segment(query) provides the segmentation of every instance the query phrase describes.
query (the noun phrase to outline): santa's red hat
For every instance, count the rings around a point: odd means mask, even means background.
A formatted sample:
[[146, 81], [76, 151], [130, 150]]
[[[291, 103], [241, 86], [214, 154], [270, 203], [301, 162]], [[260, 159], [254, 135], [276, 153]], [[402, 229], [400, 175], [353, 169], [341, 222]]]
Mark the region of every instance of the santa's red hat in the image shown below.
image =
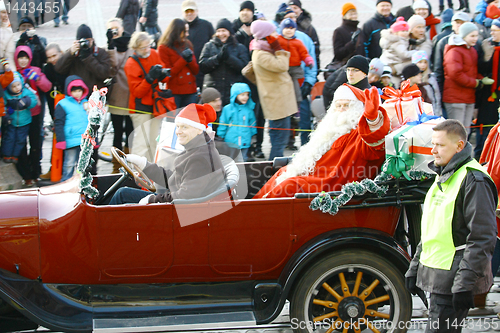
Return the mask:
[[176, 116], [175, 121], [176, 124], [181, 123], [186, 124], [201, 130], [205, 131], [209, 123], [214, 122], [217, 118], [216, 112], [212, 106], [208, 104], [201, 105], [192, 103], [187, 106]]

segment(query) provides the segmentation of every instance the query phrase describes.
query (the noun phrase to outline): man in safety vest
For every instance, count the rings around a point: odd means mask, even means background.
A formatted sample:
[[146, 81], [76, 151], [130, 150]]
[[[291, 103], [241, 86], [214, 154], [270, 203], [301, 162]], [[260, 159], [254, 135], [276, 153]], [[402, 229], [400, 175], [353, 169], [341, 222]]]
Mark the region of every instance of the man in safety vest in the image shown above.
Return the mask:
[[406, 275], [406, 287], [414, 295], [420, 289], [431, 293], [428, 325], [425, 332], [460, 332], [470, 308], [474, 308], [474, 295], [487, 292], [492, 284], [491, 259], [496, 241], [497, 229], [495, 215], [498, 197], [495, 184], [482, 166], [471, 157], [473, 150], [471, 144], [467, 142], [467, 133], [463, 125], [458, 120], [446, 120], [434, 127], [432, 138], [434, 162], [428, 165], [437, 173], [436, 179], [426, 195], [423, 211], [421, 240]]

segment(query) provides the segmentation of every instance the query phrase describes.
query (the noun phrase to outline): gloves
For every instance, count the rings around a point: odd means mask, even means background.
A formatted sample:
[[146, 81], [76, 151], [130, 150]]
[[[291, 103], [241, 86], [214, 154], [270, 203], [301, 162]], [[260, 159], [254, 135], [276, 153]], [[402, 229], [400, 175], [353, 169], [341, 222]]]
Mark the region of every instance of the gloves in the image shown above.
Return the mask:
[[314, 66], [314, 61], [312, 57], [311, 56], [307, 56], [309, 57], [306, 57], [305, 62], [306, 66], [310, 68], [311, 70]]
[[380, 97], [378, 93], [378, 91], [376, 87], [372, 87], [371, 89], [367, 89], [363, 92], [365, 96], [365, 109], [364, 116], [369, 120], [373, 121], [377, 119], [379, 115], [379, 111], [378, 111], [380, 103]]
[[151, 195], [148, 195], [141, 199], [138, 204], [143, 205], [145, 205], [149, 203], [149, 200], [151, 196], [154, 196], [154, 194], [149, 194]]
[[3, 68], [4, 67], [9, 64], [8, 60], [6, 58], [2, 57], [1, 59], [0, 57], [0, 64]]
[[25, 69], [24, 71], [23, 69], [23, 74], [26, 78], [28, 80], [35, 80], [35, 81], [39, 79], [41, 77], [32, 69]]
[[151, 67], [149, 72], [146, 76], [145, 78], [147, 82], [151, 84], [157, 79], [161, 76], [162, 72], [162, 66], [157, 64]]
[[7, 113], [8, 115], [12, 115], [15, 111], [13, 108], [9, 107], [7, 107]]
[[133, 163], [134, 164], [140, 168], [141, 170], [145, 168], [147, 164], [147, 160], [146, 157], [141, 156], [133, 154], [127, 154], [126, 156], [127, 162]]
[[224, 44], [221, 49], [221, 50], [217, 56], [218, 61], [220, 62], [226, 60], [229, 56], [229, 54], [227, 50], [228, 47], [227, 44]]
[[162, 68], [161, 73], [158, 79], [158, 81], [163, 81], [166, 77], [170, 77], [170, 69], [166, 69]]
[[309, 94], [310, 94], [312, 87], [312, 85], [310, 83], [306, 82], [304, 82], [300, 89], [301, 90], [301, 94], [303, 99], [306, 99]]
[[27, 44], [25, 43], [29, 40], [29, 36], [27, 35], [27, 31], [26, 31], [22, 33], [19, 39], [19, 43], [20, 41], [23, 44]]
[[110, 30], [112, 29], [108, 29], [106, 33], [108, 48], [110, 50], [114, 49], [115, 47], [113, 38], [114, 36], [112, 31]]
[[485, 85], [492, 85], [495, 81], [492, 79], [488, 77], [483, 77], [485, 78], [481, 79], [481, 82]]
[[453, 299], [452, 297], [453, 307], [455, 311], [463, 310], [467, 310], [471, 308], [474, 308], [474, 296], [472, 292], [473, 291], [467, 291], [465, 292], [453, 293]]
[[417, 40], [412, 38], [409, 39], [409, 44], [412, 45], [417, 45]]
[[167, 90], [159, 90], [158, 92], [158, 96], [164, 99], [167, 99], [173, 97], [173, 95], [170, 89], [165, 89]]
[[267, 36], [266, 39], [270, 45], [273, 50], [275, 51], [282, 50], [282, 48], [277, 38], [272, 36]]
[[190, 63], [192, 61], [193, 57], [193, 53], [191, 49], [190, 48], [186, 48], [185, 50], [181, 52], [181, 55], [186, 62]]
[[38, 45], [42, 44], [41, 43], [39, 37], [36, 35], [35, 34], [32, 38], [32, 43]]
[[410, 277], [406, 277], [405, 280], [405, 286], [408, 291], [413, 295], [417, 295], [419, 289], [416, 285], [417, 276], [412, 276]]
[[78, 56], [82, 59], [86, 59], [87, 57], [91, 55], [92, 51], [92, 48], [84, 49], [82, 49], [80, 48]]
[[25, 109], [29, 107], [31, 103], [31, 101], [30, 97], [26, 96], [25, 96], [21, 98], [18, 103], [19, 110]]
[[58, 149], [65, 150], [66, 148], [66, 142], [64, 141], [60, 141], [62, 142], [56, 142], [55, 148], [56, 147]]
[[355, 31], [351, 36], [351, 41], [354, 43], [356, 43], [358, 38], [361, 31], [361, 29], [360, 31], [359, 29]]

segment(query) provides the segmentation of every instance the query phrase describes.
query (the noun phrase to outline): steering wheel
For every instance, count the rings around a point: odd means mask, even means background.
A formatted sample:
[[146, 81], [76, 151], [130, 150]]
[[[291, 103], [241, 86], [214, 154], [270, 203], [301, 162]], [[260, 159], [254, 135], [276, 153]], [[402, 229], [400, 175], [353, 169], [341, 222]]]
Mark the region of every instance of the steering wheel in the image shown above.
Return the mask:
[[143, 171], [143, 170], [133, 163], [130, 163], [134, 168], [136, 172], [133, 171], [126, 160], [126, 154], [117, 148], [115, 147], [111, 147], [111, 152], [113, 156], [127, 172], [128, 174], [132, 176], [137, 183], [144, 188], [145, 188], [152, 192], [157, 192], [153, 182], [149, 178]]

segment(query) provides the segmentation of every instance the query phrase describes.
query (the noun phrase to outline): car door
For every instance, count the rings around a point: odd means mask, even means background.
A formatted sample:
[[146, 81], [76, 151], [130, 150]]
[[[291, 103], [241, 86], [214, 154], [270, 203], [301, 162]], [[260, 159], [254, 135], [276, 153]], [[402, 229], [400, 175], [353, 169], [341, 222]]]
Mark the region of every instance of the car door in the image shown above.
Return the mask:
[[173, 257], [172, 204], [135, 205], [103, 206], [97, 208], [97, 230], [99, 265], [102, 280], [129, 277], [157, 277], [165, 273], [172, 264]]

